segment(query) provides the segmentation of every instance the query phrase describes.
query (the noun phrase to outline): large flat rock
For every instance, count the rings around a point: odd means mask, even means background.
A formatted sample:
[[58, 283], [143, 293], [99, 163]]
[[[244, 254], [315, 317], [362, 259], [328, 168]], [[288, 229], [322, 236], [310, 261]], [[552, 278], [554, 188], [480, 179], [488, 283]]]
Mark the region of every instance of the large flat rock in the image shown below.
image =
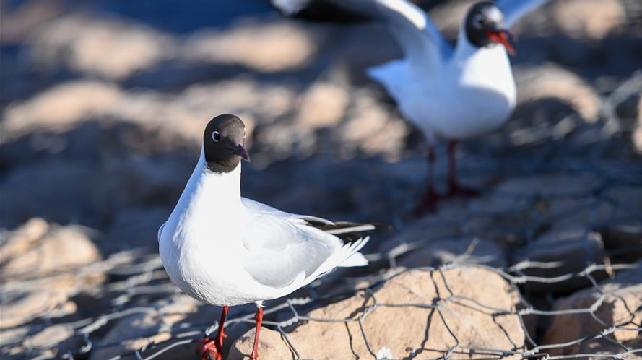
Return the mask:
[[[288, 340], [301, 358], [312, 359], [347, 359], [355, 357], [370, 358], [376, 353], [387, 353], [394, 358], [403, 358], [414, 354], [416, 359], [432, 358], [444, 355], [452, 349], [451, 358], [471, 359], [487, 357], [489, 352], [475, 354], [474, 350], [492, 349], [492, 353], [518, 351], [524, 347], [524, 334], [518, 316], [512, 314], [519, 296], [511, 286], [495, 272], [479, 267], [464, 267], [439, 271], [409, 270], [388, 280], [384, 285], [370, 293], [359, 293], [350, 298], [313, 311], [309, 315], [312, 320], [303, 324], [287, 335]], [[272, 330], [263, 329], [261, 340], [261, 360], [290, 358], [291, 351], [281, 335]], [[251, 350], [253, 335], [251, 331], [235, 343], [227, 360], [247, 359]]]

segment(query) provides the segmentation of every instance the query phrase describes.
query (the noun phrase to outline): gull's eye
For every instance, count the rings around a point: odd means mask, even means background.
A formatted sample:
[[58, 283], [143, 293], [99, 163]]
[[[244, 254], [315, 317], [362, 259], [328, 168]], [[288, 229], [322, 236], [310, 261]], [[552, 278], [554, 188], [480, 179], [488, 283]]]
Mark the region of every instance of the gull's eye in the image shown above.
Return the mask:
[[217, 131], [213, 131], [211, 135], [212, 140], [215, 142], [219, 142], [220, 140], [220, 133]]

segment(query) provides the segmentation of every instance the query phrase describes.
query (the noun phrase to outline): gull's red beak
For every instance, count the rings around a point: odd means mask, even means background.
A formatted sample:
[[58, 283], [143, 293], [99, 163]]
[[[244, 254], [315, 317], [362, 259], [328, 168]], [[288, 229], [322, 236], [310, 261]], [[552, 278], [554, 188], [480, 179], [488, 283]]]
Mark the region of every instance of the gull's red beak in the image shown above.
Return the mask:
[[503, 45], [507, 51], [510, 55], [514, 55], [515, 51], [511, 42], [512, 36], [508, 30], [501, 29], [499, 30], [487, 30], [486, 35], [489, 40], [495, 43]]

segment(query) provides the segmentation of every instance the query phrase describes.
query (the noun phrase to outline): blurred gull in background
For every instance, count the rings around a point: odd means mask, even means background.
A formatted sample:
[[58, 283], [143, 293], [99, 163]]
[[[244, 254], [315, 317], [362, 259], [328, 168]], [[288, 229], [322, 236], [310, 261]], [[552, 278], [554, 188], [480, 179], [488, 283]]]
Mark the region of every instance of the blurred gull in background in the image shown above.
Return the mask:
[[[426, 191], [416, 209], [417, 215], [436, 210], [438, 198], [433, 179], [433, 170], [435, 159], [434, 145], [436, 136], [448, 139], [448, 196], [465, 195], [474, 195], [476, 191], [460, 186], [457, 177], [455, 151], [457, 141], [476, 136], [494, 129], [506, 121], [514, 109], [516, 101], [516, 88], [510, 64], [506, 52], [514, 53], [508, 30], [519, 18], [547, 1], [544, 0], [518, 1], [503, 0], [498, 2], [484, 1], [472, 5], [461, 23], [456, 48], [451, 47], [428, 16], [420, 8], [405, 0], [377, 0], [370, 2], [359, 0], [353, 0], [339, 3], [352, 12], [359, 13], [384, 21], [403, 51], [405, 58], [389, 62], [369, 69], [369, 75], [384, 86], [397, 103], [402, 114], [423, 132], [428, 142], [427, 156], [429, 169]], [[273, 4], [286, 14], [293, 15], [301, 11], [310, 1], [295, 1], [277, 0]]]

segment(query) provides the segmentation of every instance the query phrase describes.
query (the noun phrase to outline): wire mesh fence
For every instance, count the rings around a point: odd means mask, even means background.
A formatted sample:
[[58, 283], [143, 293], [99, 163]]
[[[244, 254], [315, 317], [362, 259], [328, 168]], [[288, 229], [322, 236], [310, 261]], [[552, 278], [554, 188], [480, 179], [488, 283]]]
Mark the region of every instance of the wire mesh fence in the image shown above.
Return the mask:
[[[302, 336], [293, 336], [299, 329], [310, 324], [339, 324], [345, 327], [349, 354], [354, 358], [468, 358], [472, 359], [521, 358], [553, 359], [600, 358], [627, 359], [642, 355], [642, 270], [636, 260], [642, 246], [639, 238], [628, 241], [627, 246], [610, 246], [606, 235], [600, 240], [604, 256], [587, 261], [567, 272], [565, 265], [577, 263], [572, 252], [555, 261], [543, 261], [527, 256], [509, 259], [507, 265], [491, 265], [474, 254], [481, 240], [470, 235], [465, 249], [440, 266], [409, 269], [403, 265], [403, 258], [439, 239], [417, 238], [370, 255], [367, 275], [344, 277], [335, 274], [315, 283], [302, 296], [298, 294], [268, 304], [264, 326], [276, 331], [294, 359], [304, 359], [307, 355], [302, 350]], [[120, 252], [98, 262], [66, 271], [74, 283], [67, 295], [78, 303], [78, 314], [71, 316], [64, 309], [68, 302], [56, 303], [37, 314], [25, 325], [3, 330], [1, 354], [10, 358], [119, 359], [131, 358], [144, 359], [173, 358], [180, 347], [193, 346], [194, 340], [216, 330], [216, 316], [201, 316], [187, 320], [187, 313], [201, 311], [199, 306], [176, 307], [178, 291], [169, 281], [157, 255]], [[579, 162], [566, 163], [559, 171], [570, 178], [588, 173], [599, 181], [585, 189], [494, 193], [495, 199], [522, 203], [521, 208], [530, 214], [527, 223], [516, 225], [530, 242], [541, 229], [571, 218], [588, 209], [586, 227], [590, 232], [614, 221], [640, 221], [642, 214], [638, 201], [642, 186], [642, 169], [628, 164], [598, 164], [589, 154]], [[420, 308], [429, 312], [430, 320], [422, 319], [423, 329], [421, 340], [402, 350], [403, 354], [374, 338], [373, 329], [367, 320], [386, 309], [411, 310]], [[506, 293], [519, 294], [508, 306], [502, 307], [452, 289], [464, 287], [449, 271], [483, 270], [486, 277], [497, 276], [507, 287]], [[609, 136], [623, 131], [624, 126], [613, 109], [632, 94], [642, 92], [642, 74], [637, 74], [604, 99], [603, 121], [589, 126], [602, 129]], [[474, 334], [496, 331], [505, 338], [507, 346], [497, 347], [482, 345], [459, 327], [454, 327], [448, 307], [454, 304], [487, 319], [486, 328], [475, 329]], [[404, 276], [411, 275], [433, 288], [432, 295], [418, 302], [392, 301], [382, 294], [382, 289]], [[2, 278], [2, 304], [35, 288], [48, 291], [50, 278], [26, 276]], [[320, 316], [314, 311], [356, 297], [361, 305], [350, 309], [348, 316]], [[238, 326], [244, 330], [253, 324], [253, 310], [241, 309], [226, 322], [226, 327]], [[590, 200], [573, 204], [555, 212], [541, 210], [542, 200]], [[441, 347], [432, 347], [431, 328], [436, 326], [444, 328], [444, 340]], [[565, 291], [537, 291], [535, 285], [571, 284], [576, 284]], [[468, 211], [458, 222], [466, 222], [482, 215], [495, 216], [486, 209]], [[632, 187], [637, 197], [611, 193], [614, 187]], [[124, 320], [133, 318], [152, 325], [133, 328]], [[582, 325], [576, 334], [565, 328], [572, 320]], [[550, 332], [556, 325], [569, 336], [551, 337]], [[519, 326], [508, 331], [503, 321], [512, 318]], [[104, 276], [104, 280], [92, 285], [85, 280], [94, 276]], [[121, 322], [126, 330], [117, 336], [110, 336]], [[65, 330], [62, 336], [46, 331], [54, 327]], [[118, 353], [103, 356], [101, 351], [115, 348]], [[34, 341], [38, 335], [50, 341]]]
[[[403, 358], [507, 358], [513, 357], [558, 359], [585, 358], [613, 358], [624, 359], [642, 353], [639, 335], [642, 330], [642, 305], [630, 309], [627, 318], [616, 322], [601, 319], [598, 313], [608, 297], [614, 297], [626, 307], [632, 300], [622, 298], [622, 294], [603, 289], [593, 273], [607, 270], [613, 273], [639, 268], [637, 264], [590, 264], [580, 272], [549, 278], [521, 275], [526, 269], [556, 266], [555, 264], [524, 261], [505, 269], [476, 265], [500, 276], [514, 288], [527, 283], [559, 283], [575, 277], [588, 280], [597, 297], [587, 306], [564, 309], [539, 309], [522, 298], [511, 308], [499, 308], [453, 292], [443, 293], [422, 303], [387, 302], [377, 299], [376, 289], [389, 281], [410, 271], [426, 272], [434, 282], [438, 276], [449, 287], [445, 271], [468, 266], [455, 263], [433, 269], [426, 268], [418, 270], [396, 269], [383, 271], [380, 275], [368, 279], [372, 285], [349, 293], [337, 294], [327, 298], [323, 296], [287, 299], [270, 304], [266, 312], [266, 319], [282, 319], [265, 321], [264, 326], [278, 330], [295, 359], [302, 358], [298, 350], [299, 344], [288, 337], [288, 332], [298, 325], [306, 323], [357, 323], [362, 332], [351, 336], [362, 338], [372, 359], [386, 359], [388, 354], [384, 348], [368, 342], [368, 335], [364, 329], [364, 321], [382, 308], [414, 309], [419, 308], [434, 310], [433, 320], [447, 329], [453, 345], [442, 349], [423, 349], [418, 342], [416, 349], [409, 349]], [[76, 346], [56, 355], [61, 358], [76, 359], [134, 340], [145, 345], [110, 358], [158, 359], [180, 346], [192, 344], [195, 339], [215, 331], [217, 324], [214, 317], [172, 328], [157, 327], [147, 334], [136, 333], [134, 338], [121, 338], [114, 342], [95, 343], [104, 328], [109, 328], [121, 319], [142, 314], [159, 319], [170, 316], [163, 300], [144, 306], [127, 306], [137, 298], [169, 296], [177, 292], [167, 281], [157, 257], [144, 257], [139, 264], [123, 266], [116, 255], [103, 263], [86, 267], [80, 272], [107, 271], [111, 274], [128, 278], [110, 284], [100, 289], [101, 296], [111, 299], [112, 306], [101, 315], [67, 323], [56, 321], [56, 325], [71, 327]], [[446, 304], [458, 304], [490, 318], [513, 316], [518, 318], [525, 341], [510, 348], [478, 348], [459, 341], [457, 331], [450, 328], [443, 311]], [[562, 343], [539, 344], [526, 324], [525, 317], [551, 318], [585, 314], [601, 325], [599, 331]], [[342, 296], [354, 296], [359, 294], [364, 298], [363, 305], [347, 317], [321, 318], [307, 315], [310, 309], [335, 301]], [[614, 345], [616, 349], [606, 353], [575, 353], [564, 355], [548, 355], [575, 346], [594, 342], [603, 341]], [[229, 318], [226, 323], [228, 327], [238, 323], [253, 324], [252, 311]], [[635, 346], [617, 341], [612, 335], [617, 331], [630, 332]], [[46, 314], [42, 314], [40, 327], [53, 326], [47, 323]], [[31, 286], [28, 282], [16, 283], [10, 287]], [[32, 358], [51, 358], [50, 353]], [[161, 335], [168, 340], [157, 343]], [[516, 335], [506, 334], [508, 339]], [[4, 347], [11, 346], [5, 341]]]

